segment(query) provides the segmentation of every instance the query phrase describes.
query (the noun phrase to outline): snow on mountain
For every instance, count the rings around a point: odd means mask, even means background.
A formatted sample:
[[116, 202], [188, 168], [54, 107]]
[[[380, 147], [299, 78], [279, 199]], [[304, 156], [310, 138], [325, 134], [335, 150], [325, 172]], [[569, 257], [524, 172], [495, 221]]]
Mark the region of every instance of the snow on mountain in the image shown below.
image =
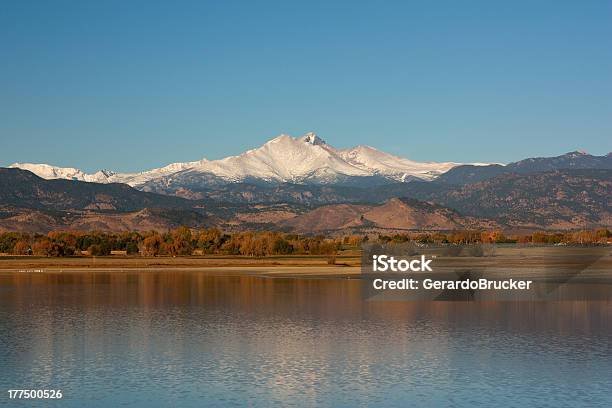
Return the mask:
[[232, 181], [240, 181], [250, 177], [268, 181], [300, 182], [313, 177], [332, 177], [336, 175], [357, 176], [369, 176], [370, 174], [365, 170], [357, 168], [329, 150], [325, 148], [326, 144], [314, 135], [308, 134], [301, 138], [296, 138], [286, 135], [281, 135], [273, 139], [256, 149], [250, 150], [240, 155], [213, 161], [202, 161], [199, 167], [192, 169], [214, 174], [219, 177]]
[[108, 182], [124, 183], [136, 187], [146, 184], [148, 182], [156, 180], [160, 178], [170, 176], [177, 173], [197, 167], [201, 163], [207, 161], [204, 159], [200, 161], [178, 163], [173, 163], [163, 167], [136, 173], [117, 173], [110, 177]]
[[192, 184], [199, 179], [204, 183], [212, 178], [226, 182], [239, 182], [247, 180], [259, 180], [268, 182], [317, 183], [335, 183], [349, 178], [376, 177], [398, 181], [407, 181], [415, 179], [431, 180], [461, 163], [416, 162], [389, 154], [368, 146], [362, 146], [341, 150], [329, 145], [314, 133], [308, 133], [301, 137], [296, 138], [283, 134], [269, 141], [259, 148], [249, 150], [239, 155], [213, 161], [204, 159], [194, 162], [174, 163], [164, 167], [138, 173], [116, 173], [109, 171], [99, 171], [93, 174], [88, 174], [74, 168], [62, 168], [44, 164], [16, 163], [10, 166], [28, 170], [43, 178], [50, 179], [59, 178], [104, 183], [119, 182], [138, 187], [157, 182], [167, 184], [179, 185], [187, 180]]
[[352, 148], [338, 151], [339, 155], [346, 161], [359, 168], [371, 173], [384, 176], [399, 181], [407, 181], [413, 178], [417, 178], [426, 180], [430, 180], [447, 171], [453, 167], [460, 165], [460, 163], [445, 162], [441, 163], [429, 162], [417, 162], [392, 155], [378, 150], [369, 146], [362, 145]]
[[149, 181], [193, 167], [201, 162], [189, 162], [185, 163], [174, 163], [161, 168], [151, 170], [137, 173], [117, 173], [110, 170], [100, 170], [92, 174], [86, 173], [76, 168], [51, 166], [47, 164], [23, 163], [14, 163], [7, 167], [12, 168], [18, 168], [30, 171], [42, 178], [47, 179], [65, 179], [89, 182], [104, 183], [122, 183], [134, 186], [141, 185]]
[[8, 167], [17, 168], [30, 171], [42, 178], [49, 179], [64, 179], [102, 183], [109, 183], [108, 179], [115, 173], [107, 170], [101, 170], [93, 174], [88, 174], [76, 168], [64, 168], [53, 166], [46, 164], [20, 163], [14, 163]]

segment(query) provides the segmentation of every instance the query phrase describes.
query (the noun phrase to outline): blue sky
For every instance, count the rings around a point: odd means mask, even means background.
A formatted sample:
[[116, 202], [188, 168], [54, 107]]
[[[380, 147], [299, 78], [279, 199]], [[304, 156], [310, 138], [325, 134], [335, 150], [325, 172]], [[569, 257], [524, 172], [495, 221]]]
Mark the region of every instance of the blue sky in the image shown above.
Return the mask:
[[43, 162], [92, 170], [103, 168], [126, 171], [155, 167], [171, 162], [222, 157], [256, 147], [280, 133], [299, 135], [312, 130], [337, 147], [366, 144], [416, 160], [506, 162], [532, 156], [550, 156], [581, 148], [597, 155], [612, 151], [612, 2], [606, 1], [401, 1], [397, 2], [315, 1], [218, 1], [140, 2], [28, 1], [4, 1], [0, 7], [0, 166], [17, 161]]

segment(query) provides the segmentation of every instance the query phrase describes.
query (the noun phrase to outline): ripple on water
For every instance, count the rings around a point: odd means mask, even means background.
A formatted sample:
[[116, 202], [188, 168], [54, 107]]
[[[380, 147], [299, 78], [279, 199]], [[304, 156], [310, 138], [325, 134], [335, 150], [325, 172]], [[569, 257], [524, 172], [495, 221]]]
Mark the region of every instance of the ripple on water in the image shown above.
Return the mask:
[[209, 276], [196, 272], [128, 273], [52, 275], [39, 273], [34, 279], [0, 276], [0, 374], [0, 388], [61, 388], [66, 398], [55, 406], [199, 406], [206, 405], [293, 406], [316, 405], [439, 406], [505, 406], [612, 406], [611, 304], [602, 302], [514, 303], [400, 302], [363, 302], [358, 280], [262, 279], [251, 276]]

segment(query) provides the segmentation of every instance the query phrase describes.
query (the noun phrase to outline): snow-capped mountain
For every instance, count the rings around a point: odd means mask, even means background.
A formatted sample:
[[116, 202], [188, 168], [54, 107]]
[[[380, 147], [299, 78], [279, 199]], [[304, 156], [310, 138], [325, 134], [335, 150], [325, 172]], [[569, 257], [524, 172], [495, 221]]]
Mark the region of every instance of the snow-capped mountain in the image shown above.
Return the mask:
[[104, 170], [89, 174], [77, 169], [56, 167], [45, 164], [15, 163], [10, 166], [30, 171], [45, 179], [60, 178], [102, 183], [125, 183], [135, 187], [145, 189], [149, 186], [159, 185], [172, 186], [176, 188], [198, 186], [203, 187], [207, 184], [252, 181], [272, 183], [281, 182], [322, 184], [343, 183], [356, 180], [407, 181], [414, 179], [431, 180], [461, 163], [416, 162], [389, 154], [368, 146], [359, 146], [348, 149], [337, 149], [330, 145], [313, 133], [308, 133], [298, 138], [283, 134], [269, 141], [259, 148], [249, 150], [239, 155], [217, 160], [209, 160], [203, 159], [195, 162], [175, 163], [164, 167], [138, 173], [120, 173]]
[[69, 167], [65, 168], [53, 166], [46, 164], [18, 163], [14, 163], [8, 167], [17, 168], [30, 171], [42, 178], [47, 179], [67, 179], [91, 182], [103, 183], [107, 183], [109, 178], [115, 174], [114, 172], [107, 170], [101, 170], [92, 174], [88, 174], [78, 169]]
[[338, 151], [338, 154], [345, 160], [354, 166], [376, 174], [381, 175], [399, 181], [406, 181], [412, 178], [416, 178], [430, 180], [458, 165], [460, 163], [446, 162], [439, 163], [433, 162], [416, 162], [389, 154], [378, 150], [369, 146], [361, 145], [353, 148]]

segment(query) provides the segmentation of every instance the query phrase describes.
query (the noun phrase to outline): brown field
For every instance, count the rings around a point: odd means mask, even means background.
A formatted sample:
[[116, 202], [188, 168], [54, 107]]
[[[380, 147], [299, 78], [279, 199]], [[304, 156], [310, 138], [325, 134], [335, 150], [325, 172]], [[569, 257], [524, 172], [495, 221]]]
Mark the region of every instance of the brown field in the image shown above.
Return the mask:
[[355, 253], [348, 255], [336, 255], [334, 265], [328, 265], [328, 256], [273, 256], [265, 257], [227, 256], [156, 257], [128, 256], [78, 257], [53, 258], [49, 257], [21, 256], [0, 256], [0, 270], [19, 270], [23, 271], [77, 269], [81, 270], [96, 269], [112, 270], [117, 269], [158, 269], [187, 268], [191, 269], [204, 268], [264, 268], [268, 269], [279, 267], [303, 268], [345, 269], [349, 267], [358, 267], [360, 264], [359, 253]]
[[[329, 257], [321, 255], [297, 255], [261, 257], [231, 256], [149, 257], [135, 256], [74, 257], [58, 258], [26, 256], [0, 256], [0, 272], [45, 272], [62, 271], [67, 272], [144, 270], [198, 270], [219, 273], [261, 274], [279, 276], [340, 276], [349, 277], [360, 273], [360, 253], [356, 251], [348, 251], [335, 257], [335, 264], [328, 264]], [[580, 265], [584, 257], [595, 252], [597, 261], [593, 264], [589, 261], [583, 266], [589, 270], [581, 276], [604, 278], [608, 282], [612, 277], [612, 259], [609, 248], [543, 247], [507, 247], [495, 249], [494, 253], [478, 257], [471, 256], [451, 257], [437, 255], [436, 260], [436, 269], [441, 272], [462, 268], [487, 268], [487, 270], [508, 276], [515, 276], [538, 271], [547, 274], [554, 270], [563, 270], [569, 268], [583, 269]], [[435, 255], [435, 249], [430, 254]]]

